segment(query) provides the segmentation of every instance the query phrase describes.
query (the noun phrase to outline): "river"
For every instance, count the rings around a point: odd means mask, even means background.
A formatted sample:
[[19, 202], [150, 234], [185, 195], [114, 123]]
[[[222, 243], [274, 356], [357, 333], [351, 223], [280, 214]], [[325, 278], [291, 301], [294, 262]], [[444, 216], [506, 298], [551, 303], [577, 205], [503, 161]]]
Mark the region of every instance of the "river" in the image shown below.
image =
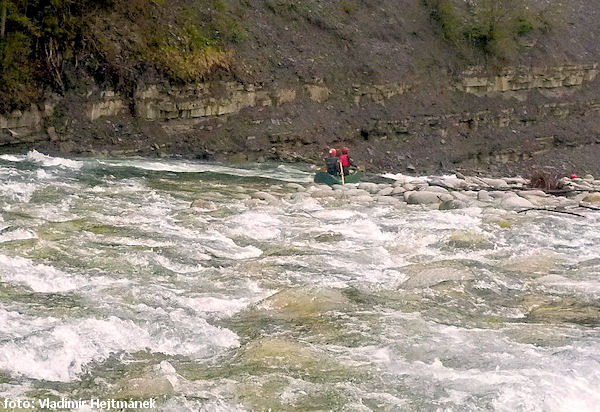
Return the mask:
[[[365, 411], [460, 410], [529, 411], [600, 410], [600, 213], [590, 210], [583, 217], [539, 212], [518, 213], [476, 208], [442, 211], [404, 204], [359, 203], [315, 197], [302, 191], [312, 180], [313, 170], [309, 166], [286, 164], [229, 165], [170, 159], [62, 159], [33, 151], [25, 155], [0, 155], [0, 399], [155, 399], [160, 411], [305, 410]], [[275, 196], [275, 203], [256, 199], [256, 191]], [[85, 404], [75, 410], [97, 410]]]

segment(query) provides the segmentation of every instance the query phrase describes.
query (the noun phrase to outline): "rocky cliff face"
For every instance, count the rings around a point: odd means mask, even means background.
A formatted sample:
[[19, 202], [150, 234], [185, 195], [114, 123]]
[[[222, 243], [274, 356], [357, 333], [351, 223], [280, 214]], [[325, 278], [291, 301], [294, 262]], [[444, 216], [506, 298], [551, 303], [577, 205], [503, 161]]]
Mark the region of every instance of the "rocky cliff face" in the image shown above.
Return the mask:
[[92, 87], [86, 92], [51, 98], [29, 110], [0, 114], [0, 144], [7, 150], [39, 149], [54, 152], [160, 155], [179, 154], [186, 156], [244, 161], [249, 160], [320, 161], [329, 146], [349, 145], [356, 160], [374, 169], [430, 171], [479, 170], [485, 173], [523, 173], [529, 168], [554, 167], [558, 173], [574, 172], [600, 174], [600, 109], [598, 69], [600, 46], [593, 41], [594, 19], [600, 7], [575, 1], [563, 27], [541, 40], [532, 41], [513, 62], [501, 64], [466, 64], [452, 55], [452, 48], [439, 37], [424, 5], [403, 1], [404, 8], [388, 0], [361, 9], [333, 14], [323, 9], [320, 18], [294, 15], [265, 5], [249, 10], [248, 25], [256, 28], [236, 50], [238, 60], [244, 64], [247, 76], [229, 76], [197, 84], [177, 86], [164, 83], [138, 84], [134, 91], [123, 93]]

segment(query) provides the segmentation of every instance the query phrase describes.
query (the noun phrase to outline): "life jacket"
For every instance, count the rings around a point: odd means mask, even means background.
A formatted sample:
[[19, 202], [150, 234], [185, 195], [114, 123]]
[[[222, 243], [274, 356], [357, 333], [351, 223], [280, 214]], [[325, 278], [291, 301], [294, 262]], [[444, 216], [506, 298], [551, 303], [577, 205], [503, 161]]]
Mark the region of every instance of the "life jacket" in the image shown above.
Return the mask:
[[332, 157], [327, 158], [326, 163], [327, 168], [327, 172], [332, 175], [339, 175], [340, 171], [339, 165], [339, 161], [338, 157], [330, 156]]
[[340, 155], [339, 159], [342, 165], [342, 167], [348, 167], [350, 166], [350, 162], [349, 157], [347, 154], [344, 154]]

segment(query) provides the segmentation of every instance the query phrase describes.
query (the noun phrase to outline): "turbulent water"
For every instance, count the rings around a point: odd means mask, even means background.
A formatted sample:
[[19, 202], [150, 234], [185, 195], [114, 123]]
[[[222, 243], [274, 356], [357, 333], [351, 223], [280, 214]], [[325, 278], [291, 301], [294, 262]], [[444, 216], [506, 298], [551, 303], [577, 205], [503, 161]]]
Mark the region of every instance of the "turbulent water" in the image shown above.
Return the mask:
[[[156, 399], [159, 411], [297, 410], [471, 410], [532, 411], [600, 410], [600, 213], [590, 210], [583, 217], [539, 212], [518, 213], [476, 208], [441, 211], [403, 204], [359, 203], [307, 194], [297, 187], [313, 180], [311, 168], [294, 165], [227, 165], [177, 160], [135, 159], [60, 159], [33, 152], [25, 156], [0, 155], [0, 399]], [[266, 192], [279, 200], [269, 202], [257, 199], [256, 192]]]

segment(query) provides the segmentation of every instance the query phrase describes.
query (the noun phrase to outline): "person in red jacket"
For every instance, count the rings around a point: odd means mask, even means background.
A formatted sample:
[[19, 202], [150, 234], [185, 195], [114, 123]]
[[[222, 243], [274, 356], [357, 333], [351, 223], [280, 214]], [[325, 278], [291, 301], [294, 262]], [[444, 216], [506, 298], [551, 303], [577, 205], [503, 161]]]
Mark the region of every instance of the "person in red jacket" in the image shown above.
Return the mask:
[[339, 157], [339, 160], [343, 169], [343, 171], [344, 175], [348, 175], [350, 171], [350, 167], [355, 168], [356, 166], [352, 161], [349, 156], [349, 151], [348, 147], [343, 147], [342, 149], [342, 153]]

